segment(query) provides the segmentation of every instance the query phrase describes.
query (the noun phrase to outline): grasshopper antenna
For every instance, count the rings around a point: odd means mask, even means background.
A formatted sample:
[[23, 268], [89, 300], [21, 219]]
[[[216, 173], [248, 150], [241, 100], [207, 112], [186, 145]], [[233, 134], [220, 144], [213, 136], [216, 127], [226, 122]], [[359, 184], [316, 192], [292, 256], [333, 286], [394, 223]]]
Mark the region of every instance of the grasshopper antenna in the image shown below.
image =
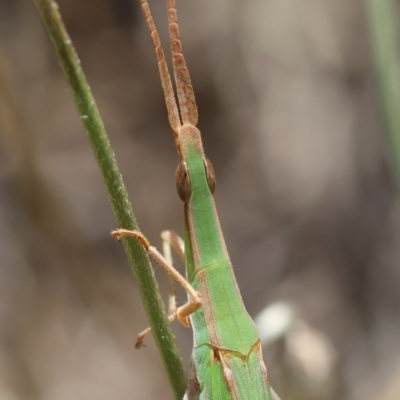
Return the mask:
[[196, 127], [198, 120], [198, 112], [193, 89], [189, 73], [184, 56], [183, 56], [178, 23], [177, 19], [176, 0], [167, 0], [167, 6], [170, 41], [172, 53], [172, 61], [180, 112], [183, 124], [188, 124]]
[[147, 0], [140, 0], [141, 6], [146, 22], [152, 40], [158, 63], [159, 72], [163, 89], [168, 115], [169, 122], [175, 136], [175, 140], [177, 140], [177, 136], [181, 126], [181, 122], [178, 109], [171, 78], [160, 39], [159, 34], [152, 16], [149, 4]]

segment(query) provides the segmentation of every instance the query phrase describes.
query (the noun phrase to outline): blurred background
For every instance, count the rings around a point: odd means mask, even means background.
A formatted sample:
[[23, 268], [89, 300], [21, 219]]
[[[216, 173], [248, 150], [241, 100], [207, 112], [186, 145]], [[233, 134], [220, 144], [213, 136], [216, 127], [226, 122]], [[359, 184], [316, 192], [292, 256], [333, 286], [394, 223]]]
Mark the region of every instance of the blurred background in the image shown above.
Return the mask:
[[[295, 320], [284, 335], [265, 344], [264, 355], [272, 384], [283, 399], [400, 400], [400, 306], [400, 206], [395, 170], [380, 103], [371, 45], [367, 3], [361, 0], [220, 0], [178, 1], [182, 41], [197, 99], [205, 149], [217, 172], [216, 202], [238, 282], [249, 313], [254, 317], [272, 302], [290, 302]], [[109, 236], [115, 224], [102, 182], [62, 73], [32, 1], [0, 0], [0, 400], [48, 400], [171, 399], [170, 391], [152, 337], [141, 351], [134, 350], [136, 334], [148, 325], [122, 246]], [[153, 49], [137, 0], [59, 0], [60, 9], [95, 95], [141, 228], [154, 245], [161, 248], [160, 231], [171, 228], [183, 234], [183, 207], [175, 191], [174, 175], [178, 160], [167, 118]], [[192, 345], [192, 332], [174, 322], [174, 329], [187, 369]], [[165, 1], [150, 2], [163, 39], [167, 37]], [[158, 265], [154, 268], [165, 299], [168, 281]], [[180, 292], [178, 300], [181, 304], [187, 296]], [[282, 307], [276, 317], [283, 319]]]

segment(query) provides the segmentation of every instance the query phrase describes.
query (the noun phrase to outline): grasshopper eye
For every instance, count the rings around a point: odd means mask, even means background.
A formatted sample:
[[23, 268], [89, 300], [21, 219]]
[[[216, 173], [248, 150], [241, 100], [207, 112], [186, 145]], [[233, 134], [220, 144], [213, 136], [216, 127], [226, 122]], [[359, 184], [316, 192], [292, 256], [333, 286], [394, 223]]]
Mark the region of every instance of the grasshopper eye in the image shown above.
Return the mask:
[[215, 191], [216, 183], [216, 179], [215, 172], [213, 166], [211, 162], [207, 157], [203, 157], [203, 161], [206, 173], [207, 182], [211, 193], [213, 194]]
[[181, 200], [185, 203], [189, 201], [191, 194], [191, 184], [189, 174], [187, 168], [186, 163], [180, 163], [177, 168], [175, 176], [176, 178], [176, 188], [179, 196]]

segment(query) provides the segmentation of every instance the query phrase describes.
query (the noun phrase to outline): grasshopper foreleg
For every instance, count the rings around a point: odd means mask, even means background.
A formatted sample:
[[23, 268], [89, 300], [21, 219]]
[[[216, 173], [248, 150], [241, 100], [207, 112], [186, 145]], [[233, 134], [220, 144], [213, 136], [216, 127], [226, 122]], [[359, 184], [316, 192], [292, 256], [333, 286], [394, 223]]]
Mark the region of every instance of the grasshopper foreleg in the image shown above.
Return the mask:
[[[110, 234], [119, 240], [124, 237], [128, 236], [136, 238], [150, 256], [162, 266], [173, 280], [177, 281], [190, 296], [190, 300], [185, 304], [176, 310], [176, 303], [174, 290], [170, 290], [169, 303], [169, 310], [168, 317], [170, 321], [174, 320], [176, 316], [179, 321], [185, 326], [190, 327], [191, 325], [188, 317], [202, 305], [201, 294], [195, 290], [191, 284], [175, 269], [171, 262], [170, 251], [169, 247], [174, 248], [181, 257], [184, 257], [183, 241], [172, 231], [164, 231], [162, 235], [165, 245], [163, 246], [166, 257], [161, 254], [154, 246], [151, 246], [147, 238], [140, 231], [132, 231], [124, 229], [117, 229]], [[136, 348], [141, 348], [144, 337], [152, 331], [148, 328], [140, 333], [136, 344]]]

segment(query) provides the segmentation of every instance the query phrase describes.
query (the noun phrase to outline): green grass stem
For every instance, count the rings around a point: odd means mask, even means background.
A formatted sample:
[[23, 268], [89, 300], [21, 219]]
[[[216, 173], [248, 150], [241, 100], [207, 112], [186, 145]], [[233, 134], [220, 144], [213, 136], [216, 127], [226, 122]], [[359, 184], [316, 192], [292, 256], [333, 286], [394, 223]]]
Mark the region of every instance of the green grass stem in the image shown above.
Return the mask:
[[[104, 182], [112, 207], [118, 227], [133, 230], [139, 230], [122, 177], [120, 173], [100, 115], [76, 53], [62, 20], [56, 3], [51, 0], [33, 0], [38, 10], [43, 23], [54, 46], [59, 60], [72, 93], [75, 104], [87, 135]], [[126, 237], [122, 240], [132, 271], [137, 282], [142, 300], [156, 343], [161, 355], [171, 388], [176, 399], [182, 399], [186, 384], [184, 371], [177, 345], [167, 318], [152, 267], [147, 256], [142, 247], [135, 239]], [[132, 394], [134, 398], [137, 394]]]

